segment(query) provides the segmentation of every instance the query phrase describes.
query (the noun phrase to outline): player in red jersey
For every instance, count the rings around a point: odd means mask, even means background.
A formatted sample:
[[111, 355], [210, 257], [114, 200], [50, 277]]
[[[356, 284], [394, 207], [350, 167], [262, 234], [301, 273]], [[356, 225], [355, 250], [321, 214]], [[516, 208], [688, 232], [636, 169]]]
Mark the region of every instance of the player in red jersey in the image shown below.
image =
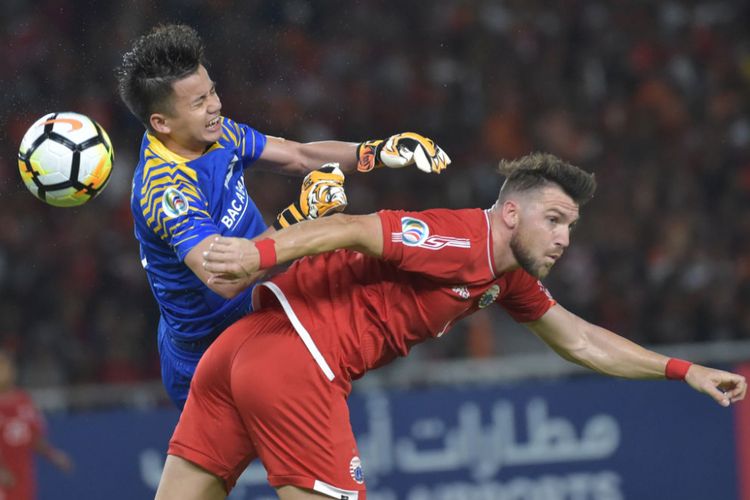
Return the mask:
[[46, 458], [57, 467], [66, 472], [72, 470], [72, 461], [64, 452], [52, 446], [45, 437], [44, 419], [27, 393], [15, 386], [16, 371], [14, 362], [8, 354], [0, 352], [0, 500], [33, 500], [36, 496], [34, 465], [34, 452]]
[[184, 409], [171, 441], [157, 499], [224, 498], [249, 462], [259, 457], [268, 471], [268, 479], [282, 500], [328, 497], [350, 500], [365, 498], [364, 478], [345, 402], [353, 380], [407, 352], [414, 344], [445, 334], [457, 320], [496, 302], [567, 359], [607, 375], [638, 379], [680, 378], [725, 406], [744, 398], [747, 384], [742, 376], [662, 356], [578, 317], [557, 304], [540, 282], [569, 245], [570, 230], [579, 218], [579, 207], [594, 195], [594, 177], [548, 154], [535, 154], [501, 165], [507, 177], [496, 204], [488, 210], [429, 210], [422, 212], [385, 211], [365, 216], [339, 215], [285, 229], [262, 241], [220, 237], [204, 256], [204, 267], [220, 282], [257, 278], [258, 270], [310, 254], [257, 288], [259, 310], [235, 323], [219, 337], [200, 362]]

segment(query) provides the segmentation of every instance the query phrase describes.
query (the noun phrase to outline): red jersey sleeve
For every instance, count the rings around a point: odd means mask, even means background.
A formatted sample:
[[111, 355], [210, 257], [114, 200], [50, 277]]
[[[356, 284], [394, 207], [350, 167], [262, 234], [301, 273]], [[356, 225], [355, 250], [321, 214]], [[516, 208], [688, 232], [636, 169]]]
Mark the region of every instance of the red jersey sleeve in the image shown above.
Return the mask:
[[507, 290], [498, 298], [497, 303], [505, 309], [516, 322], [523, 323], [534, 321], [542, 317], [556, 302], [544, 285], [538, 280], [521, 269], [506, 274]]
[[390, 262], [403, 270], [418, 273], [435, 281], [467, 284], [486, 281], [494, 278], [489, 255], [489, 227], [484, 210], [474, 209], [457, 210], [439, 209], [418, 212], [393, 211], [387, 210], [377, 212], [381, 220], [383, 235], [383, 260]]

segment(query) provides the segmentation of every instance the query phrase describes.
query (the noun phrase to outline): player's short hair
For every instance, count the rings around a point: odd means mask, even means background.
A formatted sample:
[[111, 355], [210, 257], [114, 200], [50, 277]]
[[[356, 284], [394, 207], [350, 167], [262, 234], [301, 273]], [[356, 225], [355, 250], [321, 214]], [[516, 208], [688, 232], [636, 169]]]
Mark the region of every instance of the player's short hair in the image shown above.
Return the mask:
[[498, 171], [506, 177], [499, 194], [499, 202], [503, 201], [512, 193], [526, 192], [552, 185], [557, 185], [581, 207], [592, 198], [596, 189], [596, 181], [594, 175], [564, 161], [553, 154], [536, 152], [514, 160], [501, 160], [498, 166]]
[[203, 42], [197, 32], [189, 26], [180, 24], [168, 24], [155, 26], [151, 31], [135, 40], [131, 48], [123, 56], [121, 64], [116, 70], [119, 93], [122, 99], [132, 113], [143, 122], [146, 127], [150, 129], [150, 115], [155, 112], [170, 113], [172, 103], [173, 83], [194, 73], [201, 64], [206, 65]]

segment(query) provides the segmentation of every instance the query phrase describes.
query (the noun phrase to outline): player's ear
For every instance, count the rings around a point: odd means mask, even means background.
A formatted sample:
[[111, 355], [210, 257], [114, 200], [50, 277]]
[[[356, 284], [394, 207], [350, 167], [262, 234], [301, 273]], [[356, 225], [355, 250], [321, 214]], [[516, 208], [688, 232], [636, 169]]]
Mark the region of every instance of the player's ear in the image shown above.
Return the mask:
[[520, 208], [519, 204], [515, 201], [510, 199], [503, 202], [501, 208], [501, 216], [503, 221], [508, 228], [513, 229], [517, 226], [519, 218], [520, 212]]
[[166, 134], [170, 133], [171, 130], [167, 122], [166, 116], [160, 113], [153, 113], [149, 118], [149, 122], [153, 130], [159, 133]]

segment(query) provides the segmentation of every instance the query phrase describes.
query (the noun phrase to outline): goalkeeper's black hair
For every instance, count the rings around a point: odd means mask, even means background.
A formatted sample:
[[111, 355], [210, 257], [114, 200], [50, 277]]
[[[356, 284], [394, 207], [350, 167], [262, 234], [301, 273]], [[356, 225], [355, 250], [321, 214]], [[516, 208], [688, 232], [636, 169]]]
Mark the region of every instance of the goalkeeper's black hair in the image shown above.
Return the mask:
[[581, 207], [592, 198], [596, 189], [596, 181], [594, 175], [564, 161], [553, 154], [545, 153], [533, 153], [511, 161], [503, 160], [498, 164], [498, 171], [506, 177], [499, 194], [499, 201], [503, 202], [510, 193], [525, 192], [545, 187], [551, 185], [557, 185]]
[[150, 131], [150, 115], [155, 112], [171, 112], [172, 83], [196, 72], [201, 64], [206, 65], [203, 42], [197, 32], [187, 25], [175, 24], [155, 26], [151, 31], [135, 40], [130, 50], [123, 55], [121, 64], [116, 70], [116, 74], [120, 96], [131, 112], [143, 122]]

